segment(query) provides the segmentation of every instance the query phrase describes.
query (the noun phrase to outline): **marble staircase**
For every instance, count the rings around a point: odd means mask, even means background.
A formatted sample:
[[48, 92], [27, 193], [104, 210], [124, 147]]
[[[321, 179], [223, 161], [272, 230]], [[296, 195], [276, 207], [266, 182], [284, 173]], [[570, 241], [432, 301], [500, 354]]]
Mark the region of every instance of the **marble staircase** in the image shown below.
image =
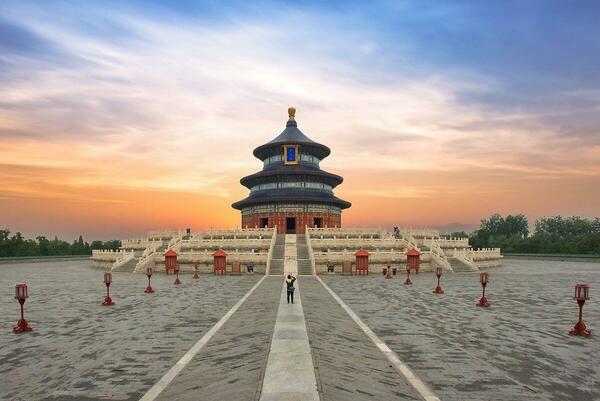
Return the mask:
[[297, 251], [298, 275], [312, 275], [313, 271], [311, 262], [306, 241], [306, 238], [304, 234], [298, 234], [297, 237], [296, 247]]
[[269, 274], [272, 275], [283, 275], [284, 269], [285, 240], [285, 234], [278, 234], [275, 243], [272, 255]]

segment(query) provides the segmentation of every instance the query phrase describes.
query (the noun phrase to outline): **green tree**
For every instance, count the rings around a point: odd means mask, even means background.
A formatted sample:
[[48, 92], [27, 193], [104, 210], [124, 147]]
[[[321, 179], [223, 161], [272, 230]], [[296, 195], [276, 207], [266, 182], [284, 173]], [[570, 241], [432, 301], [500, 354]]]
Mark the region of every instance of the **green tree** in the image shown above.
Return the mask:
[[4, 230], [0, 230], [0, 257], [4, 257], [8, 256], [10, 230], [6, 229], [2, 229]]
[[519, 242], [526, 239], [529, 233], [528, 219], [523, 214], [509, 215], [505, 218], [497, 213], [492, 215], [489, 219], [483, 219], [478, 230], [474, 231], [470, 238], [471, 245], [476, 248], [491, 247], [495, 247], [516, 249], [521, 246]]
[[598, 218], [591, 220], [586, 219], [579, 216], [564, 217], [560, 216], [553, 216], [538, 219], [535, 224], [535, 235], [550, 236], [563, 239], [573, 237], [581, 237], [593, 233], [600, 233], [600, 222]]
[[121, 241], [119, 240], [112, 240], [104, 242], [104, 249], [117, 250], [121, 247]]
[[104, 242], [100, 241], [93, 241], [91, 245], [85, 241], [81, 235], [71, 244], [65, 241], [59, 239], [56, 235], [53, 240], [49, 240], [41, 234], [33, 239], [25, 239], [19, 231], [11, 236], [9, 229], [4, 229], [0, 231], [0, 257], [25, 256], [53, 256], [76, 255], [86, 255], [91, 254], [92, 249], [109, 249], [116, 250], [120, 248], [121, 242], [117, 240], [113, 240]]
[[596, 218], [592, 220], [576, 216], [565, 217], [561, 216], [554, 216], [539, 218], [535, 224], [534, 236], [539, 244], [538, 252], [547, 253], [598, 253], [600, 250], [600, 219]]
[[36, 238], [37, 244], [39, 251], [39, 255], [46, 256], [50, 255], [49, 254], [49, 250], [50, 242], [45, 236], [37, 236]]
[[469, 238], [469, 234], [468, 234], [464, 231], [456, 231], [444, 235], [455, 238]]
[[72, 245], [71, 244], [70, 254], [75, 255], [82, 255], [87, 253], [89, 244], [87, 248], [82, 236], [80, 235], [78, 239], [79, 240], [74, 241]]

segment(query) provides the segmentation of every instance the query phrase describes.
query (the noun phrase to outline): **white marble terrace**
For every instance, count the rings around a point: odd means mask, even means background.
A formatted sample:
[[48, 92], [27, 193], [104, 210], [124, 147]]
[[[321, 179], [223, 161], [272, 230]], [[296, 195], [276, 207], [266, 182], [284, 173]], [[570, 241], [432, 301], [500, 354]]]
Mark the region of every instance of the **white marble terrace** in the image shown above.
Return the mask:
[[[399, 233], [373, 228], [307, 228], [305, 238], [313, 271], [317, 273], [326, 273], [328, 263], [333, 264], [335, 272], [341, 272], [342, 263], [347, 260], [355, 261], [354, 253], [361, 248], [370, 252], [369, 260], [370, 270], [377, 274], [390, 263], [394, 267], [403, 269], [406, 263], [406, 251], [415, 248], [421, 252], [421, 271], [431, 271], [438, 267], [451, 271], [476, 271], [484, 268], [499, 267], [502, 256], [499, 248], [471, 249], [467, 238], [454, 238], [441, 236], [438, 230], [430, 229], [401, 229]], [[181, 272], [192, 272], [196, 263], [201, 273], [211, 273], [213, 268], [213, 251], [221, 249], [227, 253], [228, 271], [233, 261], [240, 261], [242, 273], [248, 264], [253, 264], [255, 273], [265, 273], [270, 262], [276, 237], [275, 229], [255, 228], [251, 229], [230, 229], [208, 230], [186, 235], [184, 230], [151, 231], [144, 239], [123, 239], [120, 251], [94, 250], [92, 256], [94, 266], [106, 270], [145, 272], [146, 267], [152, 267], [158, 272], [164, 272], [164, 253], [170, 248], [179, 254], [178, 259]]]
[[[174, 230], [152, 231], [144, 239], [131, 239], [123, 240], [121, 250], [117, 252], [100, 250], [92, 253], [93, 266], [107, 270], [114, 270], [140, 272], [145, 272], [146, 267], [153, 267], [156, 272], [164, 272], [164, 253], [170, 249], [178, 253], [179, 268], [182, 273], [194, 271], [194, 266], [197, 262], [200, 273], [211, 273], [213, 268], [213, 252], [218, 249], [223, 249], [228, 255], [228, 271], [233, 261], [240, 261], [242, 273], [246, 271], [246, 264], [253, 263], [255, 273], [265, 273], [275, 235], [275, 229], [221, 229], [219, 230], [210, 230], [194, 233], [188, 236], [184, 230]], [[127, 254], [127, 261], [122, 260]]]

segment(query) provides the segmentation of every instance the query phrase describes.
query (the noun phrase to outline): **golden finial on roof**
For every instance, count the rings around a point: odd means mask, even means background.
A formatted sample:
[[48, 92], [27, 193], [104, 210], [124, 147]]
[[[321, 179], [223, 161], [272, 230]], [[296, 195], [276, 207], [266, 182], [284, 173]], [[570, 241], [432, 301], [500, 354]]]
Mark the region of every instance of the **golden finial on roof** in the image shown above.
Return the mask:
[[288, 110], [289, 117], [289, 121], [295, 121], [295, 116], [296, 108], [294, 107], [289, 107]]

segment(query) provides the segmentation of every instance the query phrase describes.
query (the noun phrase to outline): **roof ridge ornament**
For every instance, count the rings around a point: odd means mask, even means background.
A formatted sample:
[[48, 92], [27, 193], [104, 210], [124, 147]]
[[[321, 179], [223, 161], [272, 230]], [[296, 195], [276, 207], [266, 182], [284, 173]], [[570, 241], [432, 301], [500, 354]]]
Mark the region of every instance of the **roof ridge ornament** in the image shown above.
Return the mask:
[[289, 121], [295, 121], [295, 118], [296, 108], [292, 106], [288, 108]]

